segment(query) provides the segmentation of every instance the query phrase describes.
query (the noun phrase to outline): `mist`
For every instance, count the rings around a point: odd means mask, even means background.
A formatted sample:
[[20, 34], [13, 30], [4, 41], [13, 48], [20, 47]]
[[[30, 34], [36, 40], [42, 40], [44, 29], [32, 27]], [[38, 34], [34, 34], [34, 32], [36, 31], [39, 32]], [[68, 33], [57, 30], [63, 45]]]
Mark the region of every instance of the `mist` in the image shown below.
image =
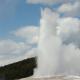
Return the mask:
[[[73, 39], [71, 36], [75, 34], [75, 35], [79, 33], [80, 29], [80, 21], [78, 19], [69, 17], [68, 18], [64, 17], [66, 18], [61, 18], [59, 14], [55, 12], [48, 8], [41, 10], [40, 28], [40, 33], [38, 45], [37, 52], [37, 67], [34, 71], [34, 77], [49, 77], [57, 75], [79, 75], [80, 73], [80, 66], [79, 62], [80, 58], [80, 51], [78, 43], [80, 43], [77, 39], [79, 39], [79, 35], [76, 36], [78, 37], [73, 36]], [[76, 43], [77, 41], [77, 45]]]

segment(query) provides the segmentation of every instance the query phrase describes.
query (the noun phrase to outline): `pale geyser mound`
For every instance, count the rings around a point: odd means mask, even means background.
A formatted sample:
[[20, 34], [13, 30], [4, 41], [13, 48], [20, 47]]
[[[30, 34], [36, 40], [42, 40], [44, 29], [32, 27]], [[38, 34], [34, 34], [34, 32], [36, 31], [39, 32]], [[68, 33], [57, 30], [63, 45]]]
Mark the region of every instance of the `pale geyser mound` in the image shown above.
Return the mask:
[[[74, 18], [60, 18], [59, 14], [47, 8], [43, 10], [41, 10], [40, 28], [40, 33], [38, 46], [37, 51], [37, 67], [34, 71], [34, 76], [32, 77], [36, 78], [47, 77], [52, 77], [58, 75], [64, 76], [68, 76], [72, 75], [72, 76], [76, 75], [74, 76], [79, 76], [80, 74], [80, 62], [79, 64], [80, 58], [80, 51], [78, 43], [80, 43], [77, 39], [78, 37], [79, 39], [79, 35], [76, 34], [79, 34], [80, 32], [79, 33], [80, 29], [80, 21], [78, 19]], [[74, 35], [76, 35], [76, 38], [75, 37]]]

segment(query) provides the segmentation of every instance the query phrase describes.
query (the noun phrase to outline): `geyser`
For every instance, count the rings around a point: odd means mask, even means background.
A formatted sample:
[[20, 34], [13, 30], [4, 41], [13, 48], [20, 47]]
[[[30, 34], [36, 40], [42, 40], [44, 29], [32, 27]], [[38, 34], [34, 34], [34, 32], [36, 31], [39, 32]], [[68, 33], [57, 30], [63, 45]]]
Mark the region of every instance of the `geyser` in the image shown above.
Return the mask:
[[45, 11], [42, 10], [41, 13], [42, 17], [40, 21], [41, 28], [40, 29], [40, 35], [38, 47], [38, 55], [37, 53], [38, 58], [36, 59], [38, 59], [38, 63], [36, 64], [38, 64], [38, 68], [35, 72], [34, 76], [39, 77], [45, 77], [52, 76], [56, 74], [56, 70], [58, 69], [59, 63], [59, 55], [61, 42], [59, 38], [57, 37], [56, 30], [57, 22], [56, 22], [59, 16], [58, 14], [54, 12], [53, 14], [52, 11], [48, 9], [45, 9]]
[[[62, 19], [60, 18], [58, 13], [54, 12], [51, 10], [47, 8], [46, 9], [41, 11], [40, 28], [40, 34], [38, 46], [37, 55], [37, 69], [35, 69], [34, 73], [34, 77], [49, 77], [57, 75], [79, 75], [80, 73], [80, 64], [78, 62], [80, 59], [79, 54], [80, 56], [80, 49], [75, 46], [73, 41], [72, 39], [74, 38], [71, 38], [70, 35], [75, 34], [79, 32], [78, 28], [80, 28], [79, 23], [80, 25], [80, 21], [76, 21], [76, 19], [74, 18], [66, 18]], [[67, 44], [67, 45], [64, 43], [67, 39], [68, 37], [68, 40], [70, 36], [70, 40], [71, 42], [72, 40], [71, 44]], [[76, 27], [73, 26], [75, 25]]]

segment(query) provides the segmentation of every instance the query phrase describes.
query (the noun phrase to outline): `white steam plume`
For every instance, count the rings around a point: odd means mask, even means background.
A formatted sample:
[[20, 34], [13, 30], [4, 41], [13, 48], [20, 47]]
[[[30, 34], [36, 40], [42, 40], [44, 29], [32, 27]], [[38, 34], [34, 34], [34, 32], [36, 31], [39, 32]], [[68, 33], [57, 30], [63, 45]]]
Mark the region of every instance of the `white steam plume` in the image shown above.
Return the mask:
[[[42, 10], [41, 15], [42, 16], [40, 22], [40, 35], [38, 47], [37, 62], [38, 66], [36, 70], [35, 71], [34, 76], [37, 77], [47, 77], [57, 75], [75, 75], [73, 74], [79, 75], [80, 73], [80, 65], [78, 61], [80, 60], [79, 54], [80, 56], [80, 50], [78, 46], [80, 46], [79, 44], [77, 47], [77, 44], [75, 46], [75, 42], [77, 39], [76, 40], [74, 35], [73, 37], [75, 38], [70, 37], [75, 34], [77, 35], [77, 38], [80, 36], [76, 34], [79, 34], [80, 34], [80, 20], [73, 18], [67, 18], [61, 19], [57, 13], [47, 8], [44, 10]], [[66, 41], [68, 41], [68, 44], [66, 44]], [[77, 43], [80, 43], [79, 40]]]
[[36, 70], [34, 75], [38, 77], [44, 77], [53, 76], [56, 72], [57, 69], [59, 65], [58, 66], [59, 62], [59, 53], [61, 42], [59, 38], [58, 38], [56, 34], [56, 30], [57, 22], [56, 22], [59, 16], [57, 13], [51, 11], [50, 9], [46, 8], [46, 9], [42, 11], [42, 17], [40, 21], [40, 26], [41, 24], [40, 28], [41, 27], [40, 31], [40, 35], [38, 49], [38, 69]]

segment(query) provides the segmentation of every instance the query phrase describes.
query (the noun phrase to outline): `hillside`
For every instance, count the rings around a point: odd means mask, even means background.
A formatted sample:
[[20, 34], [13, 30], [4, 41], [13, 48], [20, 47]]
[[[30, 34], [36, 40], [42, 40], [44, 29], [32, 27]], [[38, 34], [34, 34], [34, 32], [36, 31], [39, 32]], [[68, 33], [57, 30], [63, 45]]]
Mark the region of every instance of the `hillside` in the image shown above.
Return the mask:
[[0, 80], [3, 78], [6, 78], [3, 80], [13, 80], [22, 78], [31, 76], [32, 74], [33, 76], [33, 70], [36, 66], [36, 58], [34, 57], [32, 58], [26, 59], [22, 61], [17, 62], [12, 64], [7, 65], [3, 67], [0, 67]]

